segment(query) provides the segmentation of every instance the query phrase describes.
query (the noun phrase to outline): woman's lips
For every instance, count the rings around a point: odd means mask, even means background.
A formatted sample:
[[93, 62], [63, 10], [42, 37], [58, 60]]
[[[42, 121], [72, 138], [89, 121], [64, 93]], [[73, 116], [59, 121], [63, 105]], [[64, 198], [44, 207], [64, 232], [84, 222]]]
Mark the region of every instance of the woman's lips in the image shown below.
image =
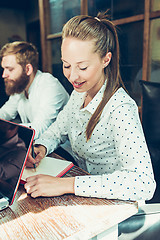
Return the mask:
[[77, 83], [79, 82], [74, 82], [72, 83], [73, 87], [78, 88], [79, 88], [86, 82]]

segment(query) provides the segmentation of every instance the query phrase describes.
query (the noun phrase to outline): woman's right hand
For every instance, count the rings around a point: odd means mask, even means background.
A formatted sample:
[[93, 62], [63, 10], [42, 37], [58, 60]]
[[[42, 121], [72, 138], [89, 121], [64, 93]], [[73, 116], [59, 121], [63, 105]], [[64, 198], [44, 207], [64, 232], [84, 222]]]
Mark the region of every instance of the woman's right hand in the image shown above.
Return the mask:
[[25, 166], [28, 167], [33, 168], [35, 164], [36, 168], [37, 167], [42, 159], [45, 157], [47, 150], [45, 146], [41, 145], [36, 145], [34, 148], [34, 152], [35, 158], [32, 157], [32, 149], [30, 152], [28, 156], [27, 161]]

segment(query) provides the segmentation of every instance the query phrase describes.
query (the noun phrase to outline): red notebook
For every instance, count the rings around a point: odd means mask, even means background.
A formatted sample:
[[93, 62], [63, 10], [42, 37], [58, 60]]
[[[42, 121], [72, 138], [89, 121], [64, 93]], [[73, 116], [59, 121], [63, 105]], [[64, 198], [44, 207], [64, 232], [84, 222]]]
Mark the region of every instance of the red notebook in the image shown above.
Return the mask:
[[25, 168], [22, 175], [21, 179], [21, 183], [23, 184], [26, 182], [26, 178], [30, 176], [33, 176], [39, 174], [52, 175], [50, 176], [60, 177], [64, 176], [74, 165], [72, 162], [55, 158], [49, 157], [44, 157], [46, 158], [42, 159], [39, 165], [36, 169], [32, 168]]

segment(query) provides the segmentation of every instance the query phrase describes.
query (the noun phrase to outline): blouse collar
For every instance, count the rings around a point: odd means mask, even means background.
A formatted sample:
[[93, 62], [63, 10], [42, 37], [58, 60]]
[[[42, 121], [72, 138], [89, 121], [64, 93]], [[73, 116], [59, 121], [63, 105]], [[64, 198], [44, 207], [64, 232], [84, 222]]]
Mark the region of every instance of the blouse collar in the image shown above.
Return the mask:
[[86, 107], [82, 108], [81, 111], [87, 111], [91, 113], [92, 114], [93, 114], [101, 101], [103, 97], [103, 96], [106, 86], [107, 81], [106, 80], [100, 89], [94, 97], [89, 103]]

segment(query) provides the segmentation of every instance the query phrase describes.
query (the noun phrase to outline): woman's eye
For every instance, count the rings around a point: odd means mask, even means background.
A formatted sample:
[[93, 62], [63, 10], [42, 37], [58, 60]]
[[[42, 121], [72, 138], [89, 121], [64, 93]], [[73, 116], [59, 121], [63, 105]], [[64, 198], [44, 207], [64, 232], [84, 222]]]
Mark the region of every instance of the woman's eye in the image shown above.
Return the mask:
[[64, 68], [68, 69], [69, 68], [71, 67], [69, 66], [64, 66]]
[[87, 67], [83, 67], [85, 68], [80, 68], [80, 70], [84, 71], [85, 69], [86, 71]]

